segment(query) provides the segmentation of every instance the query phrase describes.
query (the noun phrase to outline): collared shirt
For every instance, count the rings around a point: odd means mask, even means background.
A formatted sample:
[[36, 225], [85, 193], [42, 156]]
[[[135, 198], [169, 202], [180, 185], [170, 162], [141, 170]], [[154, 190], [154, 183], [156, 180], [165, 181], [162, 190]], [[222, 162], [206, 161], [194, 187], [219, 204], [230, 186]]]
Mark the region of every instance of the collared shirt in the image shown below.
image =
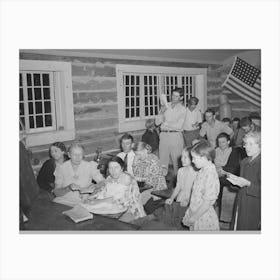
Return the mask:
[[227, 125], [223, 122], [216, 120], [215, 119], [213, 127], [211, 126], [206, 122], [203, 123], [201, 127], [200, 134], [201, 137], [207, 136], [207, 140], [209, 141], [213, 148], [217, 147], [216, 146], [216, 139], [219, 134], [223, 132], [229, 134], [227, 135], [231, 135], [233, 132], [233, 130]]
[[161, 122], [161, 130], [171, 130], [182, 131], [186, 115], [186, 108], [180, 103], [176, 104], [173, 109], [170, 102], [169, 104], [168, 102], [168, 107], [164, 113], [163, 113], [165, 120], [166, 121], [162, 122], [157, 119], [156, 118], [156, 123], [158, 126]]
[[192, 131], [198, 129], [198, 127], [196, 128], [191, 125], [194, 125], [196, 123], [201, 123], [202, 121], [202, 115], [199, 109], [197, 108], [195, 108], [192, 112], [187, 106], [186, 111], [186, 116], [183, 129], [187, 131]]
[[[135, 154], [133, 150], [132, 150], [128, 153], [127, 154], [127, 172], [133, 176], [133, 174], [132, 165], [134, 160]], [[122, 152], [120, 152], [120, 153], [116, 155], [121, 158], [123, 160], [125, 159], [126, 153]]]

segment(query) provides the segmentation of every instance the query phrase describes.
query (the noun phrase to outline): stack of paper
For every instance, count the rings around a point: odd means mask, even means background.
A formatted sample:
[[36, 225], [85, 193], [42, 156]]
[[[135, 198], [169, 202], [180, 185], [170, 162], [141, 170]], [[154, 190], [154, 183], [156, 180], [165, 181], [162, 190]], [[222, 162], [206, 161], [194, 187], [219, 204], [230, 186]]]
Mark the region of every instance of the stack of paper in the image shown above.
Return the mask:
[[77, 223], [91, 219], [93, 219], [93, 214], [89, 212], [83, 207], [80, 205], [76, 205], [75, 207], [69, 210], [63, 212], [63, 214], [69, 217], [76, 223]]

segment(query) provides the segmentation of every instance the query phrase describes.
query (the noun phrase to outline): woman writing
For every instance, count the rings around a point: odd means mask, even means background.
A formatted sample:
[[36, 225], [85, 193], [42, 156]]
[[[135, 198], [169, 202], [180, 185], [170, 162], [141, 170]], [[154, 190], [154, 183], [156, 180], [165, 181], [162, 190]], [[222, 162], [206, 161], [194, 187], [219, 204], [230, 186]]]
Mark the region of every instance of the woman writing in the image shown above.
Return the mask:
[[54, 193], [56, 197], [54, 200], [54, 202], [60, 203], [72, 206], [80, 203], [85, 195], [80, 194], [81, 190], [88, 187], [92, 184], [92, 180], [98, 183], [104, 180], [104, 179], [100, 172], [97, 168], [97, 163], [92, 161], [88, 162], [84, 160], [84, 148], [81, 144], [77, 143], [73, 143], [69, 149], [69, 154], [70, 160], [65, 162], [61, 166], [57, 166], [54, 173], [55, 177], [55, 186]]
[[124, 161], [120, 158], [116, 156], [111, 159], [108, 166], [109, 170], [109, 175], [105, 181], [105, 187], [100, 191], [96, 194], [92, 195], [83, 201], [82, 206], [86, 208], [88, 211], [99, 214], [112, 214], [125, 213], [121, 216], [120, 220], [128, 222], [146, 215], [142, 205], [140, 201], [140, 195], [137, 183], [130, 174], [124, 171]]

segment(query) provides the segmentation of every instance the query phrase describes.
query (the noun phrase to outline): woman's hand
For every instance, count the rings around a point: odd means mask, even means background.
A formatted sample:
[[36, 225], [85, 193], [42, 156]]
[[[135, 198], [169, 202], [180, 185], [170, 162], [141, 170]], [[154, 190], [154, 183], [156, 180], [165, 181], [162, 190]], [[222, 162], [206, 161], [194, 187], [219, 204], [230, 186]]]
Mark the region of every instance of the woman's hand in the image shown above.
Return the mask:
[[227, 180], [230, 182], [234, 185], [238, 186], [242, 188], [243, 187], [249, 187], [251, 184], [251, 182], [246, 179], [245, 178], [236, 176], [231, 174], [231, 176], [230, 174], [227, 178]]
[[170, 199], [165, 200], [165, 204], [171, 205], [173, 203], [174, 199], [172, 198], [168, 198]]

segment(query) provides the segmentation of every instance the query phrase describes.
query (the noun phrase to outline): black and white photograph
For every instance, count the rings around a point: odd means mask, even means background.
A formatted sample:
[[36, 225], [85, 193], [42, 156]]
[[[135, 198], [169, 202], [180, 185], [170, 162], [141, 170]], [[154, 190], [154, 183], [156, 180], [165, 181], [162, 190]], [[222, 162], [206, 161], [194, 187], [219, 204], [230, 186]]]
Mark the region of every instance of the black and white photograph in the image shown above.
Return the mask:
[[87, 230], [194, 231], [211, 231], [236, 230], [261, 231], [261, 50], [243, 50], [209, 49], [205, 50], [169, 49], [61, 50], [27, 50], [19, 50], [19, 92], [20, 154], [20, 230]]
[[0, 0], [0, 279], [11, 280], [112, 280], [166, 280], [237, 279], [280, 280], [280, 123], [280, 2], [276, 0], [207, 0], [152, 0], [148, 1], [138, 0], [55, 0]]

